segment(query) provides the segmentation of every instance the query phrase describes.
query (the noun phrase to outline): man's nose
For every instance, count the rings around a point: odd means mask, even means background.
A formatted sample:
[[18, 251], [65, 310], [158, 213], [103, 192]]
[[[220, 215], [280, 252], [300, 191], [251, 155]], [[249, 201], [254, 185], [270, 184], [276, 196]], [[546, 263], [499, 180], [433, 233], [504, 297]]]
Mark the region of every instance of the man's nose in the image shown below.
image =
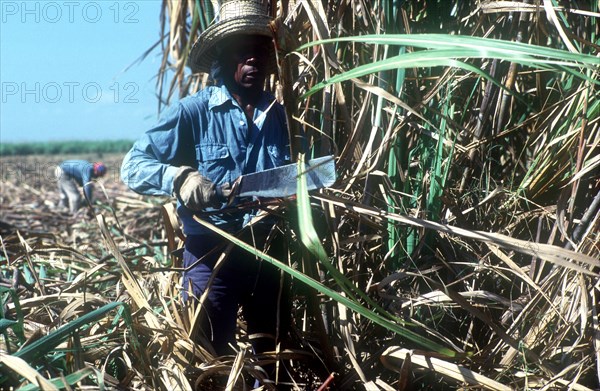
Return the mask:
[[245, 63], [248, 65], [257, 65], [262, 63], [262, 59], [260, 55], [257, 53], [249, 53], [246, 58]]

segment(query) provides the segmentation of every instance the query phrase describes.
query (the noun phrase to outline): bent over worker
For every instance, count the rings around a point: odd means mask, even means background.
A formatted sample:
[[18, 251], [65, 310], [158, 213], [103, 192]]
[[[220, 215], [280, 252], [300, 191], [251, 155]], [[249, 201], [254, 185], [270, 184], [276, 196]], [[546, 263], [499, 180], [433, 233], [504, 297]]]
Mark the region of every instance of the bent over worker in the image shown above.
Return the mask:
[[[256, 212], [217, 213], [201, 214], [207, 211], [217, 211], [225, 207], [231, 184], [242, 175], [276, 167], [289, 162], [289, 146], [284, 109], [264, 87], [266, 75], [275, 69], [272, 35], [268, 25], [271, 20], [262, 1], [241, 1], [227, 1], [222, 4], [219, 21], [212, 25], [201, 34], [191, 50], [189, 64], [194, 72], [210, 73], [216, 84], [181, 100], [171, 108], [158, 125], [146, 132], [133, 146], [124, 159], [121, 172], [124, 182], [137, 193], [153, 195], [174, 195], [178, 201], [177, 211], [182, 222], [185, 238], [183, 283], [185, 300], [197, 300], [204, 292], [217, 261], [227, 243], [222, 237], [194, 220], [193, 215], [199, 212], [205, 220], [230, 233], [239, 233]], [[280, 272], [269, 263], [263, 262], [236, 246], [227, 257], [209, 289], [200, 332], [218, 355], [234, 353], [237, 312], [241, 304], [250, 340], [256, 353], [274, 350], [277, 334], [285, 333], [289, 316], [288, 302], [281, 287]], [[273, 225], [273, 219], [252, 225], [252, 232], [246, 232], [244, 238], [260, 249]]]
[[78, 187], [82, 187], [85, 197], [89, 202], [93, 202], [93, 190], [94, 188], [93, 179], [104, 176], [106, 172], [106, 166], [101, 162], [91, 163], [85, 160], [65, 160], [56, 167], [55, 171], [60, 197], [59, 205], [63, 207], [68, 207], [70, 212], [73, 214], [82, 206], [82, 199]]

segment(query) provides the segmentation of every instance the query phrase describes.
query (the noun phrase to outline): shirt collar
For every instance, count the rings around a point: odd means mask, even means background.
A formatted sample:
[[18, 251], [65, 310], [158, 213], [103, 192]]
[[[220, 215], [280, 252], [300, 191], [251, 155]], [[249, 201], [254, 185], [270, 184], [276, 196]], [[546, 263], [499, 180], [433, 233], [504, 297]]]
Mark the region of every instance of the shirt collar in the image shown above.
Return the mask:
[[211, 110], [216, 107], [224, 104], [229, 101], [234, 102], [233, 98], [225, 86], [226, 85], [220, 85], [220, 86], [212, 90], [208, 103], [208, 108]]
[[[214, 108], [222, 105], [229, 101], [233, 104], [237, 106], [238, 104], [231, 95], [225, 85], [221, 85], [216, 88], [212, 90], [208, 103], [208, 107], [211, 111]], [[274, 98], [269, 92], [263, 91], [259, 102], [255, 108], [259, 109], [261, 112], [268, 108]]]

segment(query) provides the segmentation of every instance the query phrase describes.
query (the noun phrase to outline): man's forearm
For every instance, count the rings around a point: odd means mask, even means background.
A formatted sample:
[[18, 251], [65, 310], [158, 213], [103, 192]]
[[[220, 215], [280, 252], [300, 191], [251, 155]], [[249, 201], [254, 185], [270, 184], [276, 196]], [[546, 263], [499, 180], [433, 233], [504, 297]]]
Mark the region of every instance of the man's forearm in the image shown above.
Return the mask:
[[121, 169], [121, 176], [123, 181], [126, 185], [137, 193], [151, 195], [172, 195], [173, 191], [173, 180], [178, 168], [177, 167], [162, 163], [138, 150], [134, 148], [125, 156]]

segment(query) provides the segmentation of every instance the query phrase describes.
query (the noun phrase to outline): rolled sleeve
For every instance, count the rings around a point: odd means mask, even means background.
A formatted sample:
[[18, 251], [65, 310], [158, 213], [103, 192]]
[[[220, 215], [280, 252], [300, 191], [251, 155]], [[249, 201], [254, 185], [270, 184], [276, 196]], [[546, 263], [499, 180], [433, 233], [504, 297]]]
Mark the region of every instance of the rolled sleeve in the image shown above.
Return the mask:
[[173, 180], [178, 167], [156, 162], [153, 158], [134, 146], [125, 157], [121, 169], [121, 177], [124, 183], [131, 189], [137, 193], [151, 195], [172, 195], [173, 189]]
[[151, 195], [164, 195], [171, 196], [173, 191], [173, 180], [179, 166], [184, 165], [193, 165], [195, 161], [195, 154], [192, 133], [189, 123], [189, 116], [181, 105], [177, 105], [169, 111], [162, 122], [157, 126], [149, 131], [136, 142], [124, 158], [121, 168], [121, 178], [128, 187], [137, 193]]

